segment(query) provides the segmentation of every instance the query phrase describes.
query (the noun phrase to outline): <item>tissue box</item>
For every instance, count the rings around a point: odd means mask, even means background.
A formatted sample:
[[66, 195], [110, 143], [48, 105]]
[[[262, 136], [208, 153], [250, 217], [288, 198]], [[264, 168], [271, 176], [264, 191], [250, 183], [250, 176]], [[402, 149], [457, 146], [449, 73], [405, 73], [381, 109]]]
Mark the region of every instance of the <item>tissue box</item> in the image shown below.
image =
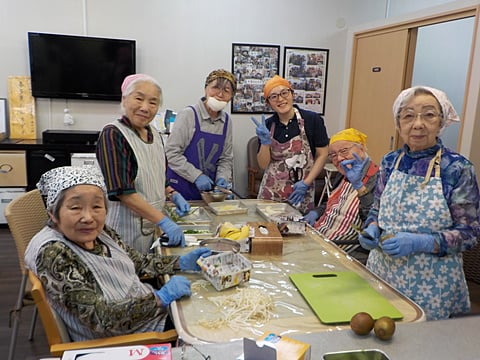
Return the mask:
[[251, 246], [250, 253], [253, 255], [282, 255], [283, 251], [283, 238], [276, 224], [272, 222], [250, 222], [246, 223], [252, 228], [251, 235]]
[[249, 281], [252, 265], [244, 256], [237, 253], [228, 252], [218, 254], [206, 257], [205, 258], [201, 257], [197, 260], [197, 263], [201, 268], [203, 276], [212, 283], [216, 290], [220, 291], [240, 284], [241, 283]]
[[99, 348], [79, 350], [70, 350], [63, 353], [61, 360], [79, 360], [88, 358], [90, 360], [102, 360], [106, 359], [125, 360], [130, 360], [134, 359], [139, 360], [172, 360], [171, 344], [167, 343], [165, 344], [139, 345], [116, 347]]
[[244, 359], [282, 360], [311, 360], [311, 348], [309, 344], [273, 333], [266, 332], [256, 341], [244, 338]]

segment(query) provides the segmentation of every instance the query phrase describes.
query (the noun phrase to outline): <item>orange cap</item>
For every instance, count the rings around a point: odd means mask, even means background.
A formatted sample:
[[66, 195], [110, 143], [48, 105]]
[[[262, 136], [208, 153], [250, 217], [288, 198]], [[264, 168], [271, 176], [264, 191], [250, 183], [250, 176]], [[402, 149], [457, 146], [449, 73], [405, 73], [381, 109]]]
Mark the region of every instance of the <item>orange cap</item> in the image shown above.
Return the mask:
[[285, 86], [290, 89], [292, 88], [291, 84], [287, 80], [283, 78], [278, 75], [275, 75], [274, 77], [270, 79], [264, 84], [263, 93], [264, 98], [267, 99], [270, 94], [271, 90], [276, 87], [281, 85]]

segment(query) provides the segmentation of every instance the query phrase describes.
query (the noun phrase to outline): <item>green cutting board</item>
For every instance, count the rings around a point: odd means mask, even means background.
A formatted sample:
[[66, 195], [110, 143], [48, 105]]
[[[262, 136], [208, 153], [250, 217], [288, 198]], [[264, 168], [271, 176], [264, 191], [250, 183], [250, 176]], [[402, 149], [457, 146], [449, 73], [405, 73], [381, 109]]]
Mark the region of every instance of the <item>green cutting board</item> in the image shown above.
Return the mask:
[[330, 324], [337, 323], [349, 323], [353, 315], [361, 311], [369, 313], [375, 320], [383, 316], [388, 316], [394, 319], [401, 319], [403, 316], [390, 302], [373, 288], [371, 287], [369, 283], [354, 272], [321, 272], [317, 273], [303, 273], [291, 274], [290, 278], [322, 323]]

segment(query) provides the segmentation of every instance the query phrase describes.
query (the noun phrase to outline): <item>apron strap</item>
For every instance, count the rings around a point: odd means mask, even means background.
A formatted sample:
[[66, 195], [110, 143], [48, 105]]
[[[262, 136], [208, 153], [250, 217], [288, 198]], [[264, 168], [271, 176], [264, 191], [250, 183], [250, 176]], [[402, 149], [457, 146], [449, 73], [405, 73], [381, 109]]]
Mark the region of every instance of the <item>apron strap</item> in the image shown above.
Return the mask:
[[[430, 161], [429, 164], [424, 180], [419, 186], [424, 187], [429, 181], [432, 175], [433, 168], [435, 171], [434, 177], [439, 177], [440, 175], [440, 170], [441, 154], [442, 152], [441, 147]], [[397, 169], [401, 159], [402, 159], [404, 155], [403, 151], [396, 160], [394, 168]]]

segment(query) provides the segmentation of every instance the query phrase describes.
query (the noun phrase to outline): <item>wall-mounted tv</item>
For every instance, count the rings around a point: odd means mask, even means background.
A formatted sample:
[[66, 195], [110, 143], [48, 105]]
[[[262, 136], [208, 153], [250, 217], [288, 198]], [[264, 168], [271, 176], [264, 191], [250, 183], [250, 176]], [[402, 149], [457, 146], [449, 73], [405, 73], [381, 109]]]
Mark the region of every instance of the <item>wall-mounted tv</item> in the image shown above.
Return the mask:
[[125, 76], [136, 73], [136, 40], [104, 38], [32, 32], [28, 32], [28, 39], [32, 93], [33, 97], [76, 99], [109, 100], [121, 100], [121, 85]]

